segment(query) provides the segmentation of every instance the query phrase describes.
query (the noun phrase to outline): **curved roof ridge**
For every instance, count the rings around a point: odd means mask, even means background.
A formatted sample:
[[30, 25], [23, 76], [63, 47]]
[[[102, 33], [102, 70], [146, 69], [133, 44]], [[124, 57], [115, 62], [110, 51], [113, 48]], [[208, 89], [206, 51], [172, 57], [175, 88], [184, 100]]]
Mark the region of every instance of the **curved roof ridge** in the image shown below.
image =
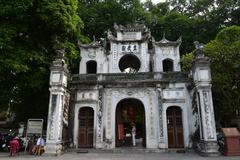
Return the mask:
[[181, 44], [182, 42], [182, 37], [181, 36], [175, 41], [171, 41], [167, 39], [166, 40], [165, 34], [164, 32], [163, 37], [160, 41], [157, 41], [153, 42], [157, 45], [162, 46], [177, 46]]
[[92, 41], [92, 42], [87, 44], [83, 44], [79, 41], [78, 40], [78, 44], [77, 42], [79, 48], [82, 48], [80, 47], [85, 48], [98, 48], [102, 47], [101, 43], [98, 41], [94, 41], [96, 40]]

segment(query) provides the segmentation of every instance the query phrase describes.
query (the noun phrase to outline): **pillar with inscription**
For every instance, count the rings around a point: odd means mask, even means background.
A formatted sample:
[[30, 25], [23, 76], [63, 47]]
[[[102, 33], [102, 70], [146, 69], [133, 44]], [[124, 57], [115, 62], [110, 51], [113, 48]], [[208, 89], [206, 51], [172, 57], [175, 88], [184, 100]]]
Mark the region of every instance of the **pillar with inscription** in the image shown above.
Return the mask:
[[195, 89], [196, 96], [197, 100], [198, 115], [199, 123], [199, 139], [198, 143], [197, 148], [200, 153], [201, 154], [207, 156], [215, 156], [219, 155], [218, 148], [216, 133], [215, 121], [213, 105], [211, 87], [211, 78], [210, 63], [209, 58], [204, 55], [203, 50], [203, 45], [198, 43], [199, 42], [195, 42], [196, 50], [196, 55], [193, 62], [192, 67], [193, 78]]
[[162, 96], [162, 92], [161, 85], [159, 84], [157, 84], [157, 90], [156, 88], [158, 95], [158, 105], [159, 109], [158, 107], [159, 111], [159, 142], [158, 147], [161, 148], [166, 148], [166, 143], [164, 139], [164, 135], [163, 122], [163, 111]]
[[96, 148], [103, 148], [102, 143], [102, 122], [103, 106], [103, 87], [104, 86], [100, 85], [97, 87], [99, 88], [98, 99], [97, 120], [97, 124], [96, 131], [97, 129], [96, 142]]
[[67, 93], [67, 80], [68, 70], [64, 60], [64, 50], [57, 50], [57, 56], [52, 65], [50, 68], [50, 89], [49, 87], [50, 93], [49, 107], [48, 116], [47, 132], [46, 147], [46, 153], [56, 155], [61, 154], [62, 150], [62, 138], [63, 122], [64, 118], [63, 114], [64, 106], [64, 98]]

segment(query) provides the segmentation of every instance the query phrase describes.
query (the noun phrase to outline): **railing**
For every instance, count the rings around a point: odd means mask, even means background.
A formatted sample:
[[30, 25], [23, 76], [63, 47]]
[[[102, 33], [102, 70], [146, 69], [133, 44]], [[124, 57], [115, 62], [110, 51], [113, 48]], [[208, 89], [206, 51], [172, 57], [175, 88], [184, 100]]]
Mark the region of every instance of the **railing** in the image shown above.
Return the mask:
[[154, 77], [154, 73], [119, 73], [121, 74], [117, 73], [112, 73], [110, 74], [104, 74], [103, 76], [103, 80], [110, 81], [121, 80], [119, 81], [124, 80], [122, 81], [129, 80], [127, 81], [132, 80], [142, 80], [153, 79]]
[[72, 81], [97, 81], [98, 78], [98, 74], [77, 74], [76, 76], [76, 74], [72, 76]]
[[133, 81], [186, 81], [188, 78], [188, 74], [185, 72], [159, 72], [149, 73], [145, 73], [141, 72], [143, 73], [116, 73], [92, 74], [82, 74], [72, 75], [72, 81], [73, 83], [94, 82], [111, 82], [120, 81], [124, 82]]

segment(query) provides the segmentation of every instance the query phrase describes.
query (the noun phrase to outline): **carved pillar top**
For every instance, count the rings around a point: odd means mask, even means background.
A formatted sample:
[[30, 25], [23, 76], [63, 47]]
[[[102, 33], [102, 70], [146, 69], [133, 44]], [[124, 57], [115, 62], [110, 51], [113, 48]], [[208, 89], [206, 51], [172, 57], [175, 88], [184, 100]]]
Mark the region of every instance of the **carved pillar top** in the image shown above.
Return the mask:
[[199, 66], [197, 65], [203, 66], [201, 65], [205, 66], [209, 66], [210, 62], [210, 60], [206, 55], [205, 57], [204, 50], [204, 46], [203, 44], [198, 42], [199, 41], [195, 41], [194, 44], [196, 49], [194, 58], [193, 62], [193, 66]]
[[204, 50], [203, 52], [204, 46], [203, 44], [196, 41], [197, 42], [194, 42], [196, 48], [195, 55], [194, 60], [193, 58], [192, 68], [192, 72], [194, 83], [200, 85], [206, 86], [206, 85], [211, 83], [211, 78], [210, 63], [210, 59], [206, 56], [204, 54]]
[[66, 88], [67, 86], [67, 80], [68, 74], [69, 72], [67, 68], [67, 64], [65, 63], [64, 56], [64, 49], [58, 49], [54, 52], [56, 52], [56, 57], [52, 64], [50, 68], [51, 73], [50, 76], [50, 85], [51, 87], [55, 86], [55, 90], [57, 86], [59, 88], [63, 87]]
[[56, 55], [55, 60], [53, 61], [51, 66], [50, 69], [51, 70], [63, 70], [68, 73], [69, 72], [67, 68], [67, 64], [65, 63], [64, 56], [65, 50], [63, 49], [57, 49], [56, 51], [55, 49]]

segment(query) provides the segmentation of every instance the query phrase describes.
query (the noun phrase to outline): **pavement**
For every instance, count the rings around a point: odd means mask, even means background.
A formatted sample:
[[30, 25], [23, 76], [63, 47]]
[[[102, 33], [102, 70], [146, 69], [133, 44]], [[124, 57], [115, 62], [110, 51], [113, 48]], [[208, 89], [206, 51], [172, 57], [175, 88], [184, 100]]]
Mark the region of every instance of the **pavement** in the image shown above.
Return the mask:
[[41, 156], [25, 155], [24, 153], [20, 153], [20, 154], [14, 157], [10, 157], [9, 158], [8, 153], [0, 152], [0, 160], [7, 160], [11, 159], [22, 160], [97, 160], [148, 160], [239, 160], [240, 156], [230, 157], [223, 156], [215, 157], [203, 157], [194, 152], [178, 153], [148, 153], [144, 152], [138, 153], [133, 152], [121, 153], [106, 153], [102, 152], [98, 153], [93, 152], [85, 153], [79, 153], [75, 152], [71, 151], [73, 152], [69, 152], [62, 154], [64, 155], [57, 156], [53, 156], [45, 154]]

